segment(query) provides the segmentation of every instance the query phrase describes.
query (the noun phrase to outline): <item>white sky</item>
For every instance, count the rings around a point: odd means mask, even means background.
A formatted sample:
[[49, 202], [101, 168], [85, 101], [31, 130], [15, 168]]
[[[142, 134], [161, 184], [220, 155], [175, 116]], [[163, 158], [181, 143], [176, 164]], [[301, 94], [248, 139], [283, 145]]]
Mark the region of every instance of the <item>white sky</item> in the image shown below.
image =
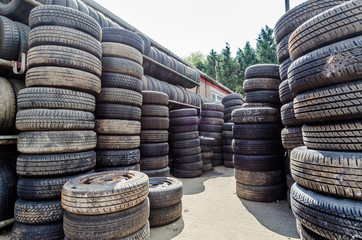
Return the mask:
[[[193, 52], [202, 51], [206, 56], [212, 48], [219, 53], [224, 48], [227, 41], [231, 46], [232, 53], [234, 56], [238, 47], [243, 48], [247, 40], [250, 41], [254, 48], [260, 30], [266, 25], [274, 29], [276, 21], [285, 13], [285, 0], [185, 0], [181, 1], [167, 0], [96, 0], [101, 5], [110, 10], [121, 18], [182, 58], [189, 56]], [[306, 0], [290, 0], [290, 6], [291, 8], [305, 1]]]

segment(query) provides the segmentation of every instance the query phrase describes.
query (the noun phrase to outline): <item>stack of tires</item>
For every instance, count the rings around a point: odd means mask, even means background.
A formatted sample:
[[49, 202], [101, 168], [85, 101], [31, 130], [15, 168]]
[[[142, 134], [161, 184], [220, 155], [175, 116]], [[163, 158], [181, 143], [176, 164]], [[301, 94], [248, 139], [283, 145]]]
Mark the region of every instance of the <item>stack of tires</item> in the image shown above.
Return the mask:
[[183, 185], [181, 181], [175, 178], [167, 177], [151, 177], [149, 180], [149, 195], [148, 195], [150, 203], [150, 213], [149, 222], [151, 227], [157, 227], [169, 224], [175, 221], [181, 217], [182, 213], [182, 201], [181, 201], [183, 194]]
[[[19, 92], [18, 101], [19, 111], [16, 118], [16, 126], [21, 132], [18, 137], [17, 148], [22, 153], [17, 160], [17, 173], [21, 176], [18, 182], [18, 194], [20, 198], [15, 205], [15, 223], [13, 229], [13, 236], [17, 239], [47, 239], [51, 236], [55, 239], [62, 238], [64, 234], [62, 225], [63, 211], [60, 200], [61, 186], [73, 176], [93, 169], [96, 162], [96, 154], [93, 150], [96, 146], [96, 134], [93, 130], [95, 125], [95, 118], [92, 113], [95, 108], [95, 97], [100, 91], [100, 77], [102, 69], [100, 58], [102, 53], [100, 44], [101, 32], [100, 26], [92, 18], [75, 10], [58, 6], [40, 6], [31, 11], [29, 23], [31, 30], [29, 37], [28, 65], [29, 69], [26, 75], [26, 88]], [[75, 20], [68, 22], [68, 17]], [[73, 36], [78, 36], [76, 41]]]
[[271, 107], [279, 109], [280, 106], [279, 91], [278, 92], [280, 82], [279, 69], [279, 65], [271, 64], [256, 64], [258, 65], [253, 65], [247, 68], [245, 72], [245, 76], [246, 80], [244, 82], [243, 87], [245, 94], [245, 103], [242, 107]]
[[139, 162], [140, 156], [139, 148], [140, 144], [142, 93], [142, 82], [143, 72], [142, 63], [143, 41], [140, 36], [130, 31], [118, 28], [103, 28], [102, 37], [102, 62], [103, 70], [101, 78], [102, 86], [101, 93], [97, 98], [96, 113], [96, 130], [98, 135], [97, 150], [97, 166], [96, 171], [108, 171], [113, 169], [124, 170], [140, 170]]
[[232, 118], [234, 124], [232, 129], [234, 138], [232, 142], [232, 147], [234, 154], [233, 158], [234, 162], [236, 183], [236, 190], [238, 197], [252, 201], [267, 202], [279, 200], [284, 198], [286, 191], [283, 174], [281, 170], [281, 163], [283, 159], [283, 151], [280, 139], [280, 133], [279, 114], [277, 108], [261, 107], [259, 108], [245, 108], [233, 111]]
[[0, 190], [1, 194], [0, 203], [1, 208], [0, 209], [0, 221], [3, 221], [14, 217], [14, 205], [17, 197], [16, 190], [17, 177], [15, 171], [15, 169], [13, 169], [5, 162], [1, 160], [0, 161]]
[[155, 177], [170, 176], [170, 170], [168, 166], [168, 156], [169, 152], [168, 137], [169, 121], [168, 96], [164, 93], [152, 91], [142, 91], [143, 99], [141, 123], [142, 128], [141, 133], [141, 144], [140, 148], [141, 154], [140, 166], [142, 171], [150, 177]]
[[201, 136], [199, 137], [200, 141], [201, 149], [201, 154], [203, 165], [202, 171], [204, 172], [212, 170], [213, 166], [212, 164], [213, 150], [215, 139], [213, 138]]
[[173, 173], [172, 173], [175, 177], [186, 178], [191, 178], [200, 176], [202, 173], [203, 164], [201, 155], [201, 151], [198, 128], [199, 124], [199, 120], [198, 115], [196, 109], [190, 109], [186, 108], [184, 109], [174, 110], [170, 111], [170, 131], [171, 133], [170, 138], [171, 152], [173, 160]]
[[362, 193], [360, 185], [362, 178], [361, 166], [362, 162], [362, 128], [361, 124], [362, 112], [362, 64], [360, 53], [362, 46], [361, 10], [362, 2], [357, 0], [353, 0], [335, 7], [322, 13], [306, 22], [295, 30], [290, 36], [289, 43], [290, 56], [293, 62], [288, 71], [289, 84], [290, 88], [296, 95], [294, 99], [294, 110], [295, 118], [304, 124], [302, 128], [303, 140], [305, 147], [294, 148], [291, 153], [291, 171], [293, 179], [298, 182], [291, 187], [291, 202], [293, 213], [303, 226], [321, 239], [355, 239], [362, 238], [362, 201]]
[[233, 160], [233, 151], [231, 145], [232, 145], [233, 135], [232, 128], [234, 124], [232, 123], [224, 123], [223, 128], [223, 154], [224, 166], [227, 167], [233, 168], [234, 167]]
[[[64, 216], [64, 230], [65, 236], [69, 239], [90, 239], [149, 239], [150, 234], [148, 221], [150, 204], [148, 199], [149, 185], [148, 177], [143, 173], [135, 171], [109, 171], [84, 175], [71, 180], [64, 185], [62, 191], [62, 205], [65, 211]], [[51, 238], [42, 238], [46, 240]]]
[[224, 112], [224, 106], [220, 104], [216, 103], [204, 103], [201, 107], [201, 119], [199, 128], [200, 136], [211, 137], [215, 139], [213, 150], [212, 165], [215, 166], [223, 165], [223, 136]]
[[226, 96], [222, 99], [222, 103], [225, 109], [224, 112], [224, 122], [227, 123], [231, 121], [231, 115], [232, 111], [236, 109], [240, 109], [244, 103], [242, 95], [238, 93], [234, 93]]

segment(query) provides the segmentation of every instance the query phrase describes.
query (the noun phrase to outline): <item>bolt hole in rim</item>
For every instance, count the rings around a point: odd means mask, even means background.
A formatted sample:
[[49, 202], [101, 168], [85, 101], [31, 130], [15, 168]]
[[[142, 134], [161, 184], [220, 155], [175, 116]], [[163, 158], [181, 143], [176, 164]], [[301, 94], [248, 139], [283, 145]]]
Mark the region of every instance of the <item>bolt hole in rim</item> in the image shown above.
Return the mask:
[[98, 185], [114, 183], [118, 183], [126, 181], [135, 177], [135, 174], [128, 172], [112, 172], [108, 173], [102, 173], [90, 176], [87, 176], [78, 180], [78, 183], [88, 185]]

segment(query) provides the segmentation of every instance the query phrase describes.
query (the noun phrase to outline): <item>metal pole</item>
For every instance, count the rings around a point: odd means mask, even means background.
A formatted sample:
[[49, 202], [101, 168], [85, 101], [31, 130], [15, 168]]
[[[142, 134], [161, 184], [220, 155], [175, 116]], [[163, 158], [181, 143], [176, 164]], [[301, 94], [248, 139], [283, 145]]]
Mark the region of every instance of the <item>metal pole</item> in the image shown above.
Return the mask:
[[289, 2], [289, 0], [285, 0], [285, 6], [286, 12], [289, 11], [290, 7]]

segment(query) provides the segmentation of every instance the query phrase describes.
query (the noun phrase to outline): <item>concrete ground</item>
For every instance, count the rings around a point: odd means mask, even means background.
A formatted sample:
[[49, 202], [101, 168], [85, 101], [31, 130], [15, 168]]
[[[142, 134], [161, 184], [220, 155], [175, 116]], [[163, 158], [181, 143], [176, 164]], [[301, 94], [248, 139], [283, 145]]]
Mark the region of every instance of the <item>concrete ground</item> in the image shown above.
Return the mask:
[[261, 203], [244, 200], [237, 197], [235, 187], [234, 170], [229, 168], [221, 167], [217, 167], [211, 171], [204, 174], [201, 177], [193, 179], [181, 179], [184, 185], [183, 208], [183, 215], [179, 220], [172, 224], [165, 226], [151, 229], [151, 240], [167, 240], [171, 239], [184, 240], [210, 240], [215, 239], [222, 240], [226, 239], [239, 240], [264, 240], [299, 239], [296, 229], [295, 219], [288, 205], [286, 200], [270, 203]]
[[[261, 203], [244, 200], [237, 197], [235, 187], [234, 170], [229, 168], [221, 167], [217, 167], [211, 171], [203, 174], [202, 177], [191, 179], [181, 179], [184, 185], [183, 208], [183, 216], [175, 222], [166, 226], [151, 229], [151, 240], [168, 240], [172, 239], [183, 240], [264, 240], [299, 239], [296, 229], [295, 219], [288, 205], [286, 200], [270, 203]], [[11, 232], [9, 230], [0, 234], [0, 240], [10, 240]]]

